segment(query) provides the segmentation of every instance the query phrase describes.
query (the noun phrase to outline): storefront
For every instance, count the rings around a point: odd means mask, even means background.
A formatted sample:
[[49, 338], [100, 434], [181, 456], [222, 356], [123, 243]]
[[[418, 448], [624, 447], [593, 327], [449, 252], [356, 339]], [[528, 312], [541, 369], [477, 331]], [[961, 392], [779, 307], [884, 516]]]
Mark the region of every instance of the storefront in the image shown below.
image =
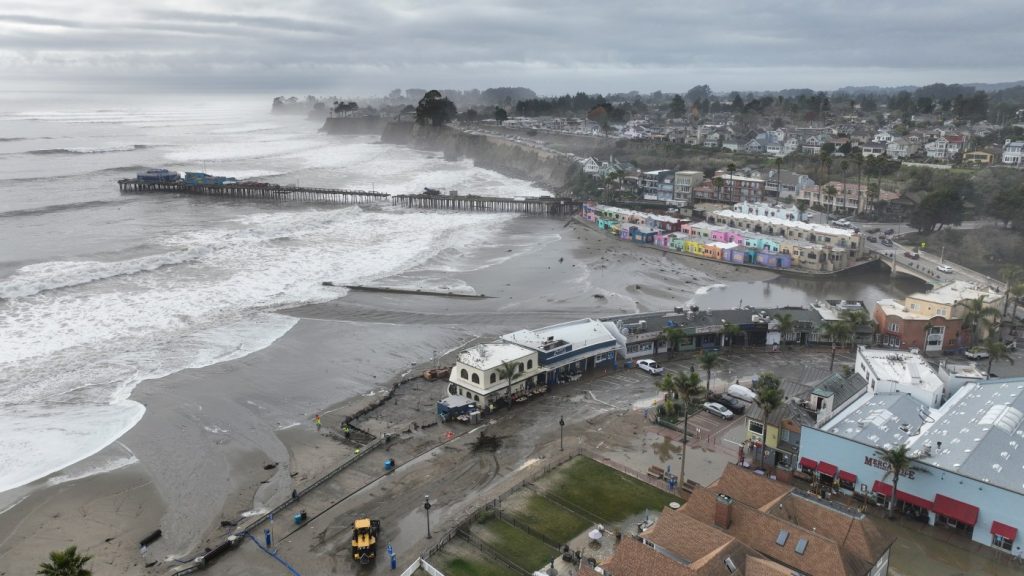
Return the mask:
[[936, 523], [942, 523], [948, 527], [963, 531], [970, 536], [974, 528], [977, 523], [980, 510], [977, 507], [940, 494], [935, 495], [934, 510], [936, 517]]

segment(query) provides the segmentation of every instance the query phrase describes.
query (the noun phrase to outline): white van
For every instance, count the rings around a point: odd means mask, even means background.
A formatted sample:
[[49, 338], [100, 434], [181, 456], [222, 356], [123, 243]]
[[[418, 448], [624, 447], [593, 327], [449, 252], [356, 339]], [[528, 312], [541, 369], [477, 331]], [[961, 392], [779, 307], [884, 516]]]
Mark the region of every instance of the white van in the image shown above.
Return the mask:
[[728, 387], [727, 391], [727, 395], [748, 402], [754, 402], [757, 398], [757, 394], [749, 388], [738, 384], [733, 384]]

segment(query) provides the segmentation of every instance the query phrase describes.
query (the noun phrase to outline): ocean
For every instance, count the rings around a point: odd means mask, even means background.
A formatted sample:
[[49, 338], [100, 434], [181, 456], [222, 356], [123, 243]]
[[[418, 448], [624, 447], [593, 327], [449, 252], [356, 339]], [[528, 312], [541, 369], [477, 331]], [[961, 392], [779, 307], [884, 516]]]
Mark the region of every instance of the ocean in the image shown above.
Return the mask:
[[[116, 181], [151, 167], [263, 180], [274, 183], [412, 193], [427, 186], [504, 197], [535, 196], [546, 192], [526, 182], [474, 167], [470, 161], [448, 162], [433, 153], [380, 144], [378, 136], [340, 137], [317, 134], [320, 122], [270, 114], [270, 98], [235, 101], [82, 101], [75, 96], [45, 100], [7, 95], [0, 103], [0, 425], [0, 493], [45, 477], [102, 450], [138, 422], [146, 408], [129, 399], [132, 390], [144, 380], [240, 357], [269, 345], [292, 327], [297, 319], [272, 313], [282, 308], [337, 298], [344, 290], [321, 285], [326, 279], [340, 284], [367, 283], [420, 267], [428, 259], [456, 262], [464, 247], [487, 242], [495, 227], [517, 216], [509, 214], [435, 213], [389, 206], [278, 204], [156, 194], [120, 195]], [[414, 274], [419, 287], [473, 291], [469, 286], [452, 286], [441, 266], [435, 273]]]

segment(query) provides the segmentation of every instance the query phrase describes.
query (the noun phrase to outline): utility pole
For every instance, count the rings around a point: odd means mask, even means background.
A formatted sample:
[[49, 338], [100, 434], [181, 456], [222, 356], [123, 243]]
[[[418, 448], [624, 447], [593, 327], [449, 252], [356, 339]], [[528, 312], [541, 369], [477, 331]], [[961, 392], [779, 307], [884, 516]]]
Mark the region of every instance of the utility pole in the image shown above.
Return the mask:
[[430, 526], [430, 519], [429, 512], [431, 505], [429, 498], [429, 494], [424, 497], [424, 508], [426, 512], [427, 526], [427, 538], [430, 539], [432, 538]]
[[564, 451], [564, 427], [565, 423], [564, 421], [564, 417], [560, 417], [559, 423], [560, 429], [560, 451]]

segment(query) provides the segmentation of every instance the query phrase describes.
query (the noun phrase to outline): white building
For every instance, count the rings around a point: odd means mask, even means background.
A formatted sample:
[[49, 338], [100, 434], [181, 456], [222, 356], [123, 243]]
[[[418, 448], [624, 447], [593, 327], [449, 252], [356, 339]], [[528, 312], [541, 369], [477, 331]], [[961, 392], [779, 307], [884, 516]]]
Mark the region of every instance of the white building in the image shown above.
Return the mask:
[[868, 382], [868, 391], [877, 394], [907, 394], [931, 408], [939, 408], [944, 398], [944, 383], [924, 358], [919, 353], [887, 349], [872, 349], [862, 346], [858, 348], [855, 363], [855, 372]]
[[[904, 514], [985, 545], [1009, 552], [1022, 546], [1019, 530], [1024, 524], [1024, 451], [1021, 447], [1024, 428], [1024, 377], [966, 384], [936, 411], [907, 394], [864, 395], [820, 428], [801, 427], [800, 464], [804, 472], [817, 474], [820, 481], [847, 493], [857, 493], [880, 506], [895, 498], [895, 507]], [[889, 469], [879, 452], [904, 444], [915, 461], [914, 467], [901, 476], [895, 491]]]
[[697, 171], [676, 171], [674, 179], [674, 186], [673, 199], [670, 203], [681, 205], [688, 205], [692, 203], [694, 188], [701, 184], [704, 179], [703, 172]]
[[1007, 140], [1003, 148], [1001, 159], [1002, 163], [1018, 166], [1024, 164], [1024, 141], [1011, 141]]
[[731, 211], [744, 214], [761, 216], [765, 216], [793, 221], [800, 221], [800, 212], [795, 206], [782, 204], [773, 204], [762, 202], [741, 202], [733, 205]]
[[[470, 398], [485, 408], [496, 401], [504, 401], [529, 389], [536, 383], [535, 378], [540, 368], [537, 352], [514, 344], [498, 341], [496, 342], [476, 345], [461, 352], [458, 357], [449, 377], [449, 393]], [[514, 369], [511, 386], [507, 377], [503, 377], [503, 370], [506, 366]]]
[[589, 318], [577, 320], [533, 330], [525, 329], [501, 336], [504, 342], [517, 345], [535, 352], [539, 365], [539, 383], [556, 384], [564, 380], [589, 371], [597, 367], [614, 365], [617, 352], [624, 347], [624, 341], [618, 340], [603, 322]]

